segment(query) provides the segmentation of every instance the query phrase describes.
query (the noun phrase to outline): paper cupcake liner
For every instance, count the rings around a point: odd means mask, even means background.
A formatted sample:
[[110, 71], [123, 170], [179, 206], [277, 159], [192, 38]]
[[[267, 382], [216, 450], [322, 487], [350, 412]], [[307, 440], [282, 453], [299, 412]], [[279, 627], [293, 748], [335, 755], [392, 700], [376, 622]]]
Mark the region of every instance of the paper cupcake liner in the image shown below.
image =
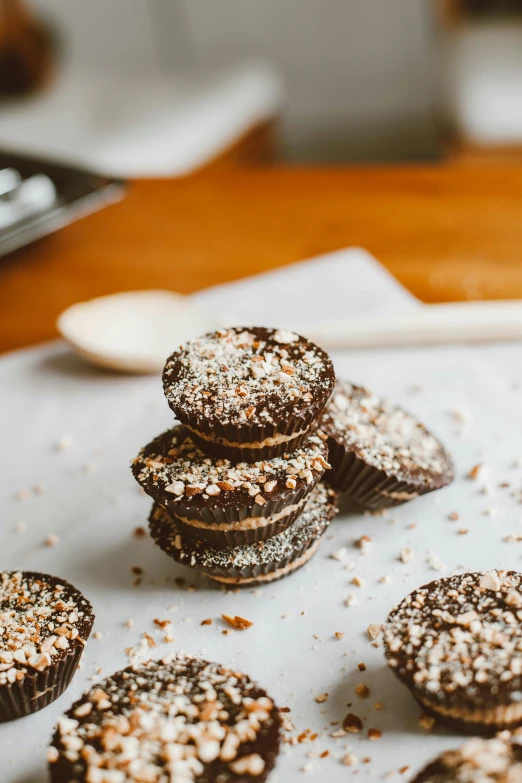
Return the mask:
[[324, 476], [324, 481], [334, 488], [348, 495], [350, 499], [367, 508], [375, 510], [390, 508], [400, 505], [414, 498], [439, 488], [444, 485], [444, 481], [427, 485], [413, 483], [398, 479], [382, 470], [369, 465], [352, 451], [348, 451], [329, 436], [328, 440], [329, 452], [328, 459], [332, 469], [326, 472]]
[[[206, 507], [196, 514], [193, 507], [185, 506], [180, 502], [167, 505], [161, 504], [169, 514], [182, 524], [191, 538], [205, 541], [211, 546], [218, 548], [250, 544], [265, 540], [283, 531], [298, 518], [305, 506], [303, 501], [309, 496], [321, 477], [318, 473], [312, 481], [295, 492], [273, 501], [268, 499], [264, 504], [255, 504], [238, 508], [230, 507], [226, 509], [218, 508], [213, 509]], [[248, 519], [272, 517], [295, 505], [296, 509], [272, 523], [254, 525], [245, 529], [236, 529], [223, 530], [215, 529], [216, 525], [227, 524], [238, 525]], [[205, 528], [190, 524], [190, 521], [205, 523]]]
[[[220, 424], [210, 427], [207, 422], [197, 423], [185, 416], [178, 417], [190, 432], [192, 440], [205, 452], [213, 456], [228, 459], [232, 462], [254, 462], [264, 459], [272, 459], [300, 448], [311, 432], [322, 412], [327, 399], [324, 404], [310, 410], [307, 415], [298, 417], [289, 415], [287, 419], [276, 424], [256, 425], [244, 425]], [[286, 438], [278, 443], [272, 443], [262, 446], [244, 446], [227, 444], [262, 444], [267, 438]], [[220, 441], [225, 439], [226, 443]]]
[[282, 532], [294, 522], [302, 512], [305, 506], [304, 502], [300, 501], [296, 508], [276, 521], [266, 524], [242, 529], [214, 530], [210, 528], [203, 528], [192, 525], [176, 517], [176, 523], [182, 526], [187, 536], [194, 540], [202, 541], [215, 548], [225, 548], [258, 543], [266, 540]]
[[22, 680], [0, 686], [0, 722], [11, 721], [37, 712], [50, 704], [63, 694], [70, 684], [76, 672], [83, 650], [83, 645], [77, 645], [42, 671], [34, 672], [28, 671]]
[[300, 557], [289, 558], [284, 561], [280, 561], [265, 567], [257, 567], [248, 569], [249, 573], [241, 576], [231, 577], [228, 574], [226, 580], [216, 573], [205, 570], [204, 572], [206, 576], [221, 585], [228, 588], [237, 587], [244, 587], [246, 588], [258, 586], [265, 584], [271, 584], [293, 574], [308, 563], [316, 553], [320, 543], [320, 538], [314, 540], [308, 548], [302, 553]]
[[436, 719], [436, 721], [462, 734], [473, 736], [481, 735], [479, 736], [490, 737], [501, 731], [507, 730], [510, 731], [522, 726], [522, 718], [518, 720], [507, 720], [502, 714], [505, 709], [499, 705], [498, 710], [499, 714], [494, 723], [488, 723], [477, 721], [468, 721], [461, 717], [452, 717], [445, 714], [438, 709], [436, 704], [429, 704], [418, 698], [413, 694], [424, 713], [425, 713]]
[[[244, 562], [240, 565], [234, 565], [232, 558], [225, 556], [218, 558], [221, 562], [209, 562], [212, 556], [205, 558], [204, 552], [207, 547], [203, 544], [199, 555], [197, 547], [192, 550], [183, 546], [182, 529], [178, 524], [174, 530], [165, 519], [163, 509], [155, 504], [149, 518], [149, 527], [153, 540], [166, 554], [181, 564], [202, 571], [208, 576], [241, 582], [247, 580], [252, 584], [253, 580], [266, 581], [262, 578], [283, 570], [281, 577], [295, 570], [312, 555], [328, 525], [337, 512], [335, 493], [329, 490], [332, 496], [322, 507], [318, 508], [316, 521], [309, 527], [300, 528], [300, 533], [292, 534], [292, 548], [281, 552], [275, 551], [273, 559], [261, 558], [256, 562]], [[207, 548], [218, 552], [217, 548]], [[186, 544], [191, 543], [186, 538]], [[295, 563], [295, 569], [290, 568]], [[309, 524], [305, 519], [305, 525]]]
[[[233, 580], [228, 586], [240, 586], [244, 580], [249, 580], [245, 586], [252, 586], [268, 581], [262, 578], [279, 571], [283, 570], [282, 574], [269, 581], [271, 582], [281, 579], [297, 570], [309, 560], [313, 554], [302, 563], [296, 564], [296, 568], [289, 568], [291, 564], [298, 560], [318, 542], [320, 538], [311, 538], [301, 547], [293, 551], [292, 555], [273, 562], [240, 568], [204, 568], [198, 569], [215, 581], [220, 581], [219, 577]], [[177, 551], [166, 537], [155, 534], [154, 526], [151, 526], [151, 534], [156, 544], [169, 556], [183, 565], [190, 566], [187, 562], [177, 556]]]

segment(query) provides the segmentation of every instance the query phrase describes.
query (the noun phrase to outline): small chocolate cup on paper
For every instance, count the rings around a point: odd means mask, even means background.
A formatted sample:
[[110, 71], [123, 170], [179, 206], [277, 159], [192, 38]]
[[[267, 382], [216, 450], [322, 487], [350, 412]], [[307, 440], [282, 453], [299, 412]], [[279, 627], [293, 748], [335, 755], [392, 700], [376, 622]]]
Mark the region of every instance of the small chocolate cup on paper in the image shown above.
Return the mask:
[[503, 781], [515, 781], [520, 780], [520, 768], [522, 764], [522, 745], [517, 737], [503, 736], [501, 735], [492, 739], [483, 739], [475, 738], [468, 740], [459, 748], [446, 751], [432, 761], [417, 774], [412, 783], [463, 783], [463, 781], [483, 781], [483, 783], [499, 783]]
[[164, 391], [169, 405], [203, 451], [236, 462], [253, 462], [276, 457], [300, 448], [322, 411], [332, 391], [335, 380], [332, 362], [325, 352], [307, 339], [286, 330], [257, 327], [238, 327], [218, 331], [189, 342], [168, 358], [163, 375]]
[[155, 439], [144, 448], [133, 463], [133, 473], [145, 492], [164, 508], [177, 524], [182, 524], [187, 535], [219, 548], [263, 541], [283, 531], [300, 515], [309, 495], [329, 465], [326, 460], [327, 448], [324, 440], [315, 435], [310, 436], [300, 449], [288, 455], [258, 462], [233, 464], [226, 460], [209, 457], [196, 446], [186, 428], [178, 426]]
[[159, 505], [154, 504], [149, 520], [150, 532], [155, 543], [167, 554], [179, 563], [203, 572], [208, 576], [224, 585], [250, 586], [274, 581], [288, 575], [302, 566], [311, 558], [317, 549], [322, 535], [337, 512], [336, 492], [320, 484], [313, 491], [304, 510], [295, 522], [282, 533], [260, 543], [220, 549], [209, 547], [206, 543], [186, 537], [183, 527], [174, 523]]
[[[66, 690], [75, 675], [84, 647], [92, 629], [94, 618], [91, 605], [78, 590], [63, 579], [36, 572], [1, 572], [0, 577], [0, 613], [6, 618], [3, 624], [4, 632], [0, 640], [3, 665], [0, 674], [0, 722], [11, 721], [36, 712], [52, 703]], [[46, 624], [41, 623], [41, 612], [45, 612]], [[54, 625], [52, 630], [47, 626]]]
[[280, 710], [264, 688], [237, 669], [179, 653], [164, 656], [161, 660], [136, 663], [113, 674], [82, 695], [58, 721], [48, 754], [50, 780], [54, 783], [117, 783], [125, 781], [193, 783], [264, 783], [276, 763], [282, 737], [282, 718]]
[[414, 590], [392, 610], [384, 627], [384, 646], [388, 664], [397, 677], [410, 691], [425, 712], [459, 732], [487, 736], [503, 730], [512, 730], [522, 725], [522, 652], [520, 645], [522, 626], [521, 613], [516, 608], [522, 606], [522, 574], [513, 571], [493, 570], [458, 574], [433, 581]]
[[331, 470], [325, 474], [325, 481], [364, 507], [377, 510], [396, 506], [422, 495], [444, 487], [454, 479], [454, 472], [451, 457], [440, 442], [414, 417], [400, 408], [362, 388], [339, 380], [319, 423], [320, 430], [327, 438]]

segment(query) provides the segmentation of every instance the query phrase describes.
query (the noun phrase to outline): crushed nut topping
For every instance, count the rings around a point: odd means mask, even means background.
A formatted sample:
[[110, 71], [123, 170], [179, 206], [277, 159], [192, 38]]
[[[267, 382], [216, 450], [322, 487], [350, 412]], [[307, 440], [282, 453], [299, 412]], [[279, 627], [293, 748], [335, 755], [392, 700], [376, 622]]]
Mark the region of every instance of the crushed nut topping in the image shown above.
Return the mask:
[[427, 482], [435, 475], [452, 474], [451, 461], [439, 441], [415, 418], [390, 402], [346, 381], [337, 381], [333, 394], [327, 405], [320, 424], [322, 430], [354, 452], [370, 465], [399, 477], [411, 479], [412, 474], [421, 482]]
[[518, 702], [522, 697], [522, 643], [521, 636], [522, 614], [522, 574], [498, 570], [482, 573], [471, 573], [449, 577], [431, 583], [412, 592], [392, 611], [384, 628], [384, 636], [389, 665], [418, 692], [428, 699], [439, 701], [444, 698], [476, 708], [482, 705], [495, 704], [499, 697], [491, 695], [502, 693], [502, 703]]
[[166, 364], [163, 377], [165, 394], [169, 403], [183, 421], [183, 414], [226, 424], [231, 423], [267, 424], [282, 416], [289, 405], [294, 409], [306, 409], [312, 401], [326, 401], [333, 385], [333, 372], [331, 362], [326, 353], [312, 343], [288, 331], [259, 328], [227, 328], [190, 341], [170, 357]]
[[428, 783], [522, 783], [522, 750], [517, 737], [512, 743], [505, 739], [498, 737], [490, 740], [475, 738], [468, 740], [458, 749], [445, 752], [429, 765], [429, 774], [425, 775], [421, 772], [422, 780]]
[[74, 588], [51, 577], [30, 572], [1, 572], [0, 577], [0, 685], [23, 680], [28, 672], [44, 671], [58, 658], [64, 656], [69, 649], [84, 644], [90, 633], [94, 619], [91, 606]]
[[272, 765], [278, 743], [281, 720], [272, 700], [244, 675], [217, 665], [183, 656], [176, 656], [117, 673], [76, 702], [68, 714], [58, 720], [58, 728], [53, 744], [58, 752], [49, 754], [49, 762], [61, 764], [69, 779], [87, 780], [91, 783], [133, 783], [138, 780], [153, 783], [196, 782], [211, 765], [217, 776], [228, 780], [232, 775], [258, 777], [264, 773], [267, 761], [259, 754], [265, 749]]
[[182, 426], [177, 426], [157, 438], [145, 447], [133, 463], [133, 471], [138, 481], [147, 493], [155, 497], [161, 496], [161, 501], [175, 507], [179, 504], [192, 507], [209, 506], [209, 498], [215, 499], [215, 504], [226, 507], [236, 506], [240, 503], [250, 506], [266, 504], [267, 494], [271, 499], [283, 495], [289, 495], [288, 490], [312, 487], [328, 467], [326, 444], [316, 435], [310, 436], [300, 448], [284, 456], [252, 463], [233, 463], [226, 459], [210, 457], [199, 449]]
[[237, 630], [245, 630], [251, 627], [254, 623], [246, 619], [239, 616], [233, 616], [222, 614], [222, 618], [233, 628]]

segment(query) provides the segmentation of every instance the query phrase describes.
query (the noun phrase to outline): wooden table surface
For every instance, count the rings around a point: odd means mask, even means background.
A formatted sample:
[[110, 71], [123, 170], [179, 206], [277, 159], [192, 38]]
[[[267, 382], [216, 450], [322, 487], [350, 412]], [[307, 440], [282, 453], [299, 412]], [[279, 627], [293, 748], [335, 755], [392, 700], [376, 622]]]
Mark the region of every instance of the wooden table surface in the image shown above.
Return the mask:
[[522, 168], [448, 165], [429, 167], [325, 169], [257, 168], [213, 171], [178, 181], [142, 181], [131, 184], [126, 199], [0, 261], [0, 352], [54, 337], [54, 321], [61, 310], [74, 302], [117, 291], [144, 288], [166, 288], [185, 293], [308, 258], [324, 252], [355, 245], [367, 248], [413, 293], [426, 302], [479, 298], [522, 298]]

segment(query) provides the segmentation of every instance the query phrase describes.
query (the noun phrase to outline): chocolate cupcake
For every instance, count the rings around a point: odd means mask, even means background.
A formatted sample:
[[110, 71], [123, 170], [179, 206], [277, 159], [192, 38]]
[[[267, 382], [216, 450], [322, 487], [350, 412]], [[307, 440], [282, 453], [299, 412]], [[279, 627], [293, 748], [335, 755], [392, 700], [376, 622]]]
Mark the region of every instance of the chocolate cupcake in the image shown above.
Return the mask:
[[219, 547], [232, 546], [264, 540], [282, 531], [290, 525], [302, 511], [307, 497], [328, 467], [326, 443], [316, 436], [310, 436], [301, 447], [291, 454], [255, 463], [232, 464], [228, 460], [209, 457], [200, 450], [184, 427], [178, 426], [158, 437], [145, 447], [133, 463], [133, 473], [143, 489], [184, 526], [184, 535], [204, 539], [209, 545]]
[[445, 752], [429, 764], [417, 776], [412, 783], [522, 783], [522, 747], [516, 739], [512, 742], [505, 738], [498, 737], [488, 740], [477, 738], [470, 739], [458, 749]]
[[240, 327], [220, 330], [189, 342], [168, 358], [163, 375], [164, 391], [168, 402], [177, 417], [190, 431], [193, 438], [205, 452], [237, 462], [252, 462], [275, 457], [299, 448], [322, 411], [333, 389], [335, 378], [331, 360], [324, 351], [304, 338], [289, 331], [255, 327]]
[[149, 521], [152, 538], [164, 552], [181, 564], [200, 570], [213, 579], [224, 584], [251, 586], [275, 581], [288, 575], [307, 563], [318, 548], [322, 535], [337, 512], [335, 492], [320, 483], [313, 491], [302, 513], [294, 523], [283, 532], [267, 540], [255, 544], [219, 549], [209, 547], [206, 543], [187, 537], [183, 526], [177, 524], [162, 507], [154, 504]]
[[93, 626], [94, 617], [90, 603], [71, 585], [64, 580], [44, 574], [33, 572], [0, 572], [0, 722], [10, 721], [36, 712], [57, 699], [69, 685], [75, 673], [85, 645]]
[[274, 766], [279, 749], [281, 730], [280, 713], [266, 692], [245, 675], [215, 664], [186, 656], [174, 656], [160, 661], [150, 661], [136, 668], [130, 667], [113, 675], [82, 696], [59, 721], [48, 755], [52, 783], [100, 783], [134, 781], [201, 783], [263, 783]]
[[516, 572], [493, 571], [485, 573], [468, 573], [434, 581], [412, 592], [390, 613], [384, 632], [385, 649], [389, 664], [399, 678], [411, 691], [426, 712], [459, 730], [485, 734], [522, 725], [522, 575]]
[[324, 478], [335, 488], [346, 493], [351, 499], [368, 508], [379, 509], [392, 507], [447, 485], [454, 479], [454, 473], [451, 458], [439, 441], [414, 417], [391, 403], [345, 381], [339, 381], [319, 423], [320, 428], [328, 437], [329, 459], [332, 469]]

